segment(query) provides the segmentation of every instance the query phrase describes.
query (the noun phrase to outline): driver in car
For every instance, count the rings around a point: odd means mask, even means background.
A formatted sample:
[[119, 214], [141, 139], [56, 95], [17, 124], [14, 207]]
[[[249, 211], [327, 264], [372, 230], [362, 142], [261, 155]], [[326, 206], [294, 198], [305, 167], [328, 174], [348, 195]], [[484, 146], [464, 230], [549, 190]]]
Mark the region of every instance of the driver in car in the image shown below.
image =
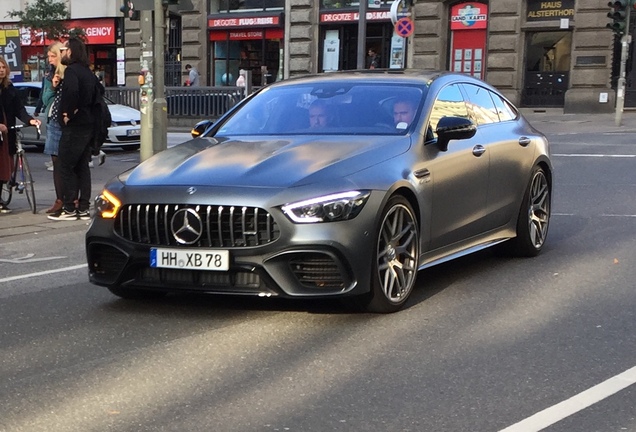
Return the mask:
[[309, 124], [310, 128], [323, 128], [330, 125], [332, 122], [332, 116], [329, 112], [329, 109], [326, 102], [322, 100], [318, 99], [313, 102], [309, 108]]

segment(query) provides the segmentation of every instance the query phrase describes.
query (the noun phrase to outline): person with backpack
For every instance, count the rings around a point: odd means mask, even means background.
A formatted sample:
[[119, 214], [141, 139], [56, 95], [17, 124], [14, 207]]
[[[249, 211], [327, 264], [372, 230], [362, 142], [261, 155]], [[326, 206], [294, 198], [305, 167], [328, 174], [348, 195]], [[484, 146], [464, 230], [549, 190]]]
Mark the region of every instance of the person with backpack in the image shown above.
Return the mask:
[[58, 121], [62, 127], [62, 132], [59, 144], [58, 162], [62, 185], [62, 208], [58, 211], [47, 215], [49, 219], [58, 221], [69, 220], [90, 220], [91, 178], [89, 163], [91, 158], [95, 119], [92, 110], [97, 93], [96, 78], [89, 68], [88, 56], [86, 46], [80, 39], [72, 37], [59, 49], [62, 53], [62, 64], [66, 66], [59, 107]]

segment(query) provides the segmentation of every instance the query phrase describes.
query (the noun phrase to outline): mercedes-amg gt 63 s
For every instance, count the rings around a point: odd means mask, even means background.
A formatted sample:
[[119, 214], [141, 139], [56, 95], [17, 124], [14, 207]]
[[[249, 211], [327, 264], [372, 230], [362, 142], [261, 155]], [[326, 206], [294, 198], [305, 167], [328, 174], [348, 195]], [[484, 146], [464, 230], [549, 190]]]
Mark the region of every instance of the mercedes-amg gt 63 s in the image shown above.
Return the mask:
[[95, 214], [85, 238], [90, 281], [123, 298], [155, 297], [172, 292], [197, 292], [299, 298], [346, 298], [372, 312], [395, 312], [405, 305], [414, 287], [418, 270], [492, 246], [517, 256], [536, 256], [546, 243], [550, 217], [553, 174], [548, 142], [498, 90], [465, 74], [382, 70], [322, 74], [286, 80], [268, 86], [240, 103], [194, 139], [156, 155], [110, 181], [96, 199]]

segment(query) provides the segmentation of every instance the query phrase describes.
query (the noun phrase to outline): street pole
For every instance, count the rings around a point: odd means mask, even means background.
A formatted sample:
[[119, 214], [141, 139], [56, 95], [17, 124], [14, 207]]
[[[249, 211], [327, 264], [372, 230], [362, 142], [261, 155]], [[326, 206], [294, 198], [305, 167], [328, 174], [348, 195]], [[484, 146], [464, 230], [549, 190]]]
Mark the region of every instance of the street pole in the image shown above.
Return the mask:
[[357, 69], [365, 69], [366, 49], [366, 29], [367, 23], [366, 16], [368, 4], [368, 0], [360, 0], [359, 3], [358, 35], [357, 54]]
[[625, 33], [621, 39], [621, 51], [620, 70], [617, 85], [617, 91], [615, 115], [615, 126], [621, 126], [625, 100], [626, 76], [626, 67], [629, 45], [631, 42], [631, 35], [629, 34], [630, 24], [630, 12], [632, 7], [630, 3], [626, 9], [625, 28]]
[[152, 10], [140, 10], [140, 17], [141, 39], [140, 65], [141, 69], [139, 78], [140, 90], [140, 110], [141, 114], [140, 137], [140, 160], [143, 161], [154, 155], [153, 144], [153, 77], [152, 73], [153, 67], [152, 63], [153, 55], [152, 47], [153, 41]]
[[165, 15], [162, 0], [154, 0], [154, 63], [155, 67], [154, 74], [154, 84], [155, 96], [153, 110], [154, 125], [153, 132], [153, 155], [167, 149], [167, 102], [165, 98], [165, 50], [164, 48], [165, 34], [164, 28], [165, 24]]

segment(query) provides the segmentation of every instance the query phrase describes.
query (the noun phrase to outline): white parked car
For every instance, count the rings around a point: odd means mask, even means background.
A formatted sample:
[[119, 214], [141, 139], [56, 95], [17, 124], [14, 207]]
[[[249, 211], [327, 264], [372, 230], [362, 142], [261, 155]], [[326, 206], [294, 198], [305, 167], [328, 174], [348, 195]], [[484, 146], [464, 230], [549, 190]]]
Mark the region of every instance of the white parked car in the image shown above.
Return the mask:
[[[140, 144], [140, 111], [130, 107], [114, 103], [105, 97], [112, 119], [112, 123], [109, 129], [108, 138], [103, 147], [107, 148], [120, 147], [126, 150], [135, 150], [139, 148]], [[41, 82], [18, 82], [13, 84], [18, 90], [27, 111], [30, 115], [34, 114], [35, 108], [38, 102], [41, 89]], [[41, 136], [38, 140], [35, 128], [23, 128], [23, 144], [32, 144], [43, 148], [46, 135], [45, 114], [41, 113], [39, 117], [42, 122], [41, 131]]]

